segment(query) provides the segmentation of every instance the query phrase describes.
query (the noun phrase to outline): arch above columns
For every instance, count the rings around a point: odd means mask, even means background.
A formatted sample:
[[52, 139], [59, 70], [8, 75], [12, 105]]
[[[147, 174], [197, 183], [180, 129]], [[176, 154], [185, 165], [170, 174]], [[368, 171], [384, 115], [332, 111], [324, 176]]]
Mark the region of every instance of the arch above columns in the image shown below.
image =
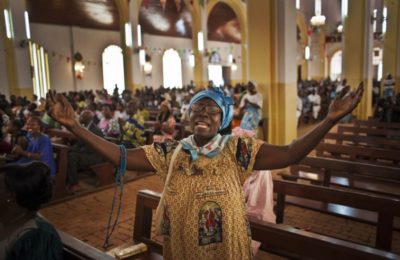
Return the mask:
[[248, 81], [248, 68], [247, 63], [248, 51], [247, 47], [248, 41], [248, 33], [247, 24], [246, 5], [240, 0], [208, 0], [206, 7], [206, 19], [208, 20], [210, 14], [213, 8], [219, 3], [223, 3], [229, 6], [233, 10], [237, 17], [239, 21], [241, 33], [241, 44], [242, 48], [241, 52], [242, 60], [241, 58], [242, 72], [242, 81]]

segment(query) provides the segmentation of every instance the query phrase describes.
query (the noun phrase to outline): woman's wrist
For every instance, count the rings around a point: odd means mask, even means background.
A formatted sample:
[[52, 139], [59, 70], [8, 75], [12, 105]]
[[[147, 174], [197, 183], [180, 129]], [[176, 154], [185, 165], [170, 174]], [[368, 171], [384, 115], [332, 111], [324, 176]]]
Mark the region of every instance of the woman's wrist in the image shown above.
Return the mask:
[[340, 120], [335, 120], [331, 118], [328, 116], [327, 116], [324, 121], [324, 122], [331, 127], [332, 127]]
[[69, 131], [74, 133], [76, 131], [81, 127], [79, 123], [77, 122], [76, 122], [71, 126], [67, 127], [67, 128]]

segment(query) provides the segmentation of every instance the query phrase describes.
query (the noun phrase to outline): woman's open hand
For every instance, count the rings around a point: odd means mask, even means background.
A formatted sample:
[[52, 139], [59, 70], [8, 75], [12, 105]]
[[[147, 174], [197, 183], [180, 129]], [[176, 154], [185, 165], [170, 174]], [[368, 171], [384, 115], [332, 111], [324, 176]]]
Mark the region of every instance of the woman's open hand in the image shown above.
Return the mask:
[[77, 125], [78, 125], [78, 123], [75, 118], [75, 113], [71, 105], [66, 98], [61, 94], [54, 92], [50, 91], [47, 95], [46, 101], [47, 107], [47, 113], [56, 121], [70, 129]]
[[354, 91], [349, 92], [350, 90], [350, 86], [346, 86], [333, 101], [330, 106], [328, 116], [327, 114], [327, 119], [330, 120], [335, 123], [343, 117], [352, 111], [353, 111], [360, 101], [362, 97], [364, 89], [363, 83], [361, 82], [356, 90]]

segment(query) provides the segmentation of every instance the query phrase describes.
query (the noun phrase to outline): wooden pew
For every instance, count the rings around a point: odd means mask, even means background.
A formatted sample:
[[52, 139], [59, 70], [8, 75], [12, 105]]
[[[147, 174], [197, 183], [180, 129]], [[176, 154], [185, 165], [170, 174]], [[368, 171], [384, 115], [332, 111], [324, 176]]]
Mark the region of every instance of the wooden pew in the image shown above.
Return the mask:
[[345, 145], [334, 144], [326, 143], [321, 143], [315, 148], [316, 152], [316, 156], [323, 157], [341, 159], [381, 165], [395, 167], [400, 167], [400, 153], [384, 149], [373, 148], [369, 147], [361, 147]]
[[360, 135], [345, 134], [339, 133], [335, 133], [329, 132], [324, 137], [323, 142], [328, 143], [341, 144], [358, 146], [365, 147], [379, 148], [382, 149], [395, 150], [400, 151], [400, 139], [389, 139], [384, 137], [380, 137]]
[[[281, 224], [278, 225], [249, 218], [253, 239], [262, 242], [263, 246], [268, 252], [292, 259], [376, 259], [398, 259], [400, 256], [392, 253], [353, 243], [297, 229]], [[135, 222], [133, 238], [135, 242], [143, 242], [147, 244], [152, 254], [142, 255], [141, 259], [154, 259], [154, 253], [162, 255], [162, 243], [151, 239], [152, 213], [157, 206], [160, 198], [160, 194], [149, 190], [142, 190], [138, 192], [136, 205], [135, 218]]]
[[62, 241], [64, 247], [63, 250], [64, 256], [64, 260], [80, 260], [84, 259], [89, 260], [96, 260], [100, 259], [109, 260], [115, 259], [115, 258], [83, 242], [64, 232], [58, 229], [57, 231]]
[[[105, 162], [101, 162], [103, 163], [96, 164], [89, 167], [90, 170], [96, 175], [97, 181], [97, 186], [104, 186], [110, 184], [114, 182], [114, 174], [115, 170], [111, 163]], [[51, 137], [57, 137], [62, 138], [65, 144], [70, 143], [68, 142], [77, 140], [76, 136], [72, 132], [56, 129], [50, 128], [45, 132]], [[62, 157], [63, 155], [61, 170], [59, 166], [59, 170], [65, 172], [65, 177], [58, 177], [60, 178], [64, 178], [64, 183], [66, 179], [66, 174], [68, 162], [68, 149], [65, 155], [65, 151], [63, 151]], [[57, 190], [60, 189], [65, 190], [65, 183], [63, 189], [61, 186], [61, 180], [56, 181], [56, 185], [60, 185], [55, 189], [61, 194], [56, 194], [55, 199], [66, 195], [66, 192], [61, 192]], [[106, 141], [112, 142], [118, 144], [119, 140], [116, 138], [109, 137], [105, 137]], [[63, 147], [64, 150], [66, 149], [69, 147], [60, 145], [59, 144], [58, 148]]]
[[396, 130], [388, 129], [378, 129], [362, 127], [343, 125], [339, 125], [338, 128], [338, 133], [344, 134], [346, 133], [354, 135], [378, 136], [391, 139], [400, 139], [400, 131]]
[[110, 185], [108, 184], [114, 183], [115, 179], [115, 168], [111, 163], [107, 162], [103, 162], [103, 163], [96, 164], [89, 167], [91, 171], [95, 173], [97, 179], [96, 186], [100, 187], [101, 186]]
[[52, 199], [58, 199], [63, 197], [67, 195], [66, 186], [67, 171], [68, 165], [68, 159], [69, 147], [65, 145], [54, 143], [52, 143], [54, 154], [55, 152], [56, 159], [56, 163], [57, 169], [55, 179], [53, 197]]
[[339, 186], [359, 190], [368, 191], [390, 196], [400, 197], [400, 169], [395, 167], [390, 167], [350, 161], [318, 157], [314, 157], [308, 156], [298, 163], [290, 167], [290, 175], [280, 173], [284, 179], [293, 180], [301, 179], [309, 181], [314, 184], [320, 184], [326, 186]]
[[277, 217], [277, 223], [283, 223], [284, 215], [284, 209], [286, 201], [290, 203], [310, 209], [341, 216], [349, 211], [353, 211], [349, 217], [360, 220], [361, 215], [355, 216], [356, 208], [360, 214], [363, 209], [362, 215], [370, 221], [376, 220], [377, 224], [375, 247], [384, 250], [390, 250], [392, 241], [392, 233], [395, 221], [395, 217], [400, 217], [400, 199], [396, 198], [379, 195], [341, 189], [335, 189], [328, 187], [301, 184], [284, 180], [274, 179], [274, 191], [277, 195], [276, 213]]
[[400, 131], [400, 123], [392, 122], [382, 122], [375, 120], [370, 119], [368, 120], [355, 120], [354, 122], [354, 126], [361, 127], [371, 128], [382, 129], [390, 129]]

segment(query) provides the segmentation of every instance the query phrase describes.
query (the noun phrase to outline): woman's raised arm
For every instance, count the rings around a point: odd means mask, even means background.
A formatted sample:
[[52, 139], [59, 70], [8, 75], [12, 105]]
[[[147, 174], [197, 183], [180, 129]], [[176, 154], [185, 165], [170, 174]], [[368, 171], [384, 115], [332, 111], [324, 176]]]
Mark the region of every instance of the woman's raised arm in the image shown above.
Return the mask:
[[361, 100], [364, 88], [363, 87], [363, 83], [360, 84], [355, 92], [350, 92], [349, 95], [345, 95], [349, 92], [350, 86], [345, 87], [331, 104], [327, 117], [315, 128], [303, 136], [293, 141], [290, 145], [280, 146], [265, 144], [262, 145], [257, 155], [254, 167], [255, 170], [263, 170], [283, 168], [298, 162], [306, 156], [323, 138], [328, 132], [341, 118], [350, 113], [351, 113]]
[[[112, 163], [113, 165], [118, 166], [120, 162], [120, 154], [119, 147], [115, 144], [108, 141], [94, 134], [85, 128], [80, 126], [80, 125], [76, 120], [74, 111], [71, 105], [63, 95], [50, 91], [47, 97], [48, 113], [53, 119], [63, 125], [79, 139], [85, 142], [108, 161]], [[127, 152], [127, 170], [144, 171], [155, 171], [147, 159], [144, 150], [140, 148], [130, 149]]]

